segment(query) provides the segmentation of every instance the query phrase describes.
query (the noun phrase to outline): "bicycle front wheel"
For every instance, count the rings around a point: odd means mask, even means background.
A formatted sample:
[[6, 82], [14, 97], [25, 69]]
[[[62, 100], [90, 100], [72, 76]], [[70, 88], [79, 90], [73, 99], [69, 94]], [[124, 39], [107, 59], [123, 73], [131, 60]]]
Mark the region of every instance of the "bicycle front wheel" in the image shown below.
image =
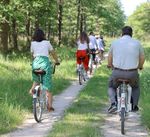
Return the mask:
[[33, 111], [34, 117], [37, 122], [41, 122], [42, 112], [42, 105], [40, 101], [39, 97], [37, 98], [33, 98]]
[[121, 133], [124, 134], [125, 134], [124, 128], [125, 126], [125, 108], [122, 108], [121, 111]]

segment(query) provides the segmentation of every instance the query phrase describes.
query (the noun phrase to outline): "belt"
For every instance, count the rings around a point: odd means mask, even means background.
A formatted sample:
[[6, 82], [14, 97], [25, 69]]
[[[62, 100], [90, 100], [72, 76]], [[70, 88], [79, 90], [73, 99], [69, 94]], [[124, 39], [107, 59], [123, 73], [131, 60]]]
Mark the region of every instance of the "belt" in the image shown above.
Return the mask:
[[116, 68], [114, 67], [115, 70], [126, 71], [136, 71], [138, 69], [124, 69]]

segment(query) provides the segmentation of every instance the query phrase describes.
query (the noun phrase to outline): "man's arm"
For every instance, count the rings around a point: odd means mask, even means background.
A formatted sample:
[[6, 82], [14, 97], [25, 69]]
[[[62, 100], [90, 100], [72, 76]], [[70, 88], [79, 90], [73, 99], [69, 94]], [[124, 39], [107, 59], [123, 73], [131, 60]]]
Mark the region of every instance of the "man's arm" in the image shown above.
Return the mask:
[[113, 67], [113, 60], [112, 53], [110, 51], [108, 54], [108, 67]]
[[143, 69], [144, 61], [145, 63], [145, 58], [144, 54], [141, 54], [139, 57], [139, 63], [138, 67], [139, 69]]

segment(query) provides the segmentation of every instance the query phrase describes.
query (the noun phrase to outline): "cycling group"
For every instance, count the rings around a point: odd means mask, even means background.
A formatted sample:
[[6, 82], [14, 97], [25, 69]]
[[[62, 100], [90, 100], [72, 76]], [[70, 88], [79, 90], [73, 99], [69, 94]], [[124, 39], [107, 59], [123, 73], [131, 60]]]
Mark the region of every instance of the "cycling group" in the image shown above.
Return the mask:
[[[132, 28], [129, 26], [125, 26], [122, 30], [122, 37], [112, 42], [108, 55], [108, 67], [112, 67], [112, 73], [109, 79], [108, 88], [108, 95], [110, 99], [111, 104], [108, 110], [109, 113], [114, 113], [117, 109], [117, 101], [116, 97], [117, 93], [116, 91], [119, 85], [118, 80], [119, 79], [129, 80], [130, 81], [130, 85], [132, 89], [132, 110], [134, 111], [138, 111], [138, 103], [140, 94], [138, 69], [143, 69], [143, 65], [145, 60], [144, 53], [143, 49], [139, 41], [136, 40], [132, 38]], [[46, 95], [48, 99], [47, 107], [48, 111], [54, 111], [54, 109], [52, 105], [52, 95], [50, 91], [51, 91], [52, 84], [51, 80], [52, 70], [52, 65], [48, 57], [50, 52], [55, 61], [58, 66], [60, 64], [57, 56], [53, 49], [53, 48], [49, 41], [46, 40], [43, 32], [41, 29], [37, 29], [34, 34], [33, 39], [31, 43], [31, 52], [33, 56], [32, 68], [33, 84], [30, 90], [30, 94], [33, 94], [34, 88], [38, 85], [40, 84], [39, 78], [37, 74], [36, 75], [34, 70], [44, 70], [42, 81], [42, 86], [40, 90], [44, 90], [46, 91]], [[84, 57], [83, 61], [83, 65], [87, 75], [87, 73], [89, 69], [89, 54], [93, 53], [92, 54], [93, 61], [95, 61], [95, 54], [96, 50], [100, 50], [100, 55], [101, 59], [103, 57], [104, 45], [100, 47], [98, 47], [101, 40], [98, 37], [97, 42], [93, 33], [91, 32], [89, 36], [88, 36], [86, 32], [82, 32], [77, 42], [78, 48], [76, 54], [77, 66], [82, 63], [81, 62], [80, 57]]]
[[[86, 72], [86, 77], [88, 80], [88, 71], [89, 71], [91, 75], [93, 67], [94, 63], [95, 65], [101, 62], [99, 61], [103, 59], [104, 45], [105, 47], [104, 43], [103, 38], [102, 36], [96, 38], [93, 32], [90, 32], [89, 37], [86, 32], [82, 31], [84, 32], [81, 32], [79, 39], [77, 41], [77, 50], [76, 54], [77, 68], [77, 72], [79, 68], [79, 66], [83, 61], [84, 68]], [[85, 59], [82, 60], [80, 59], [81, 57]]]

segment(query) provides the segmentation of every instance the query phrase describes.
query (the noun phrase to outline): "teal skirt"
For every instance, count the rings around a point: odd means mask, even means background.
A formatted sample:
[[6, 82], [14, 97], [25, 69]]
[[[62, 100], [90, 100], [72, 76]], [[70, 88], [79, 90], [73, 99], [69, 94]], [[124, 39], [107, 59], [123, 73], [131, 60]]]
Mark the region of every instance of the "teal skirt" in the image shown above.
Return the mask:
[[[32, 70], [38, 69], [41, 69], [45, 71], [46, 73], [47, 74], [43, 75], [43, 83], [42, 90], [46, 90], [50, 91], [52, 87], [52, 66], [51, 62], [50, 62], [48, 57], [44, 56], [38, 56], [37, 58], [36, 56], [32, 63]], [[32, 71], [32, 78], [34, 82], [40, 83], [40, 81], [38, 75], [37, 75]]]

